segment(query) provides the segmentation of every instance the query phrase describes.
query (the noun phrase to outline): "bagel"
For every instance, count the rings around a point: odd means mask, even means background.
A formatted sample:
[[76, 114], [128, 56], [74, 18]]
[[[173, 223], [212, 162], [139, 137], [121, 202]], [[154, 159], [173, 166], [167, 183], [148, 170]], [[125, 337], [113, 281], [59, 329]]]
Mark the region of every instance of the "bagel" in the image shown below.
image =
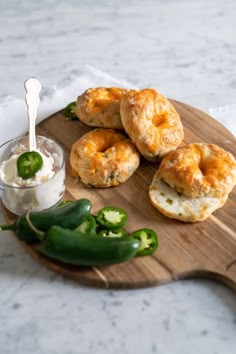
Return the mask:
[[79, 176], [81, 180], [85, 185], [102, 188], [106, 188], [118, 185], [125, 182], [135, 172], [139, 165], [140, 159], [140, 155], [132, 141], [117, 131], [110, 129], [101, 129], [103, 128], [93, 130], [85, 134], [73, 144], [70, 154], [70, 162], [72, 169], [72, 174], [75, 176]]
[[121, 121], [120, 112], [120, 101], [122, 97], [127, 91], [126, 89], [114, 87], [107, 88], [101, 87], [96, 88], [90, 88], [77, 98], [76, 107], [76, 113], [79, 119], [88, 126], [108, 128], [116, 129], [120, 130], [123, 129], [123, 125]]
[[187, 145], [169, 153], [162, 160], [159, 168], [155, 174], [149, 189], [149, 196], [152, 203], [161, 213], [171, 218], [189, 222], [193, 222], [205, 220], [208, 217], [217, 209], [223, 206], [227, 200], [229, 194], [232, 190], [236, 183], [236, 162], [232, 155], [216, 145], [203, 143], [196, 143]]
[[130, 90], [125, 93], [121, 99], [120, 107], [121, 119], [123, 125], [126, 132], [144, 157], [151, 162], [155, 162], [167, 153], [177, 148], [183, 140], [184, 136], [183, 126], [179, 115], [168, 99], [153, 89], [144, 89], [142, 90]]

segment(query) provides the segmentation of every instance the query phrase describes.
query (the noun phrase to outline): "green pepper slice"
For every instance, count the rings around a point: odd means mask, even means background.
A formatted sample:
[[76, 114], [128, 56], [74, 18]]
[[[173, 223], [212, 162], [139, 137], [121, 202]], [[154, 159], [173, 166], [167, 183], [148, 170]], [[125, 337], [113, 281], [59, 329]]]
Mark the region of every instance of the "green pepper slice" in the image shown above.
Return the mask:
[[128, 218], [127, 214], [123, 209], [115, 207], [111, 207], [107, 206], [109, 207], [105, 207], [100, 210], [99, 211], [97, 215], [97, 222], [104, 227], [112, 230], [115, 229], [123, 227], [126, 223]]
[[70, 103], [64, 108], [63, 113], [63, 115], [69, 120], [77, 120], [78, 118], [76, 114], [76, 103], [75, 101]]
[[158, 246], [158, 241], [157, 234], [153, 230], [146, 228], [142, 228], [144, 229], [140, 229], [133, 232], [130, 236], [140, 241], [140, 246], [136, 254], [136, 256], [144, 256], [153, 254], [156, 250]]
[[32, 177], [42, 168], [43, 162], [42, 156], [37, 152], [35, 151], [31, 151], [23, 153], [18, 157], [17, 162], [17, 167], [18, 175], [23, 179], [27, 179]]
[[104, 229], [99, 232], [99, 234], [100, 236], [105, 237], [123, 237], [127, 236], [127, 233], [122, 229], [108, 230], [110, 229]]
[[89, 215], [86, 220], [83, 221], [79, 226], [75, 228], [75, 231], [78, 231], [84, 234], [90, 234], [88, 235], [95, 234], [96, 234], [96, 228], [97, 226], [95, 218], [91, 215]]

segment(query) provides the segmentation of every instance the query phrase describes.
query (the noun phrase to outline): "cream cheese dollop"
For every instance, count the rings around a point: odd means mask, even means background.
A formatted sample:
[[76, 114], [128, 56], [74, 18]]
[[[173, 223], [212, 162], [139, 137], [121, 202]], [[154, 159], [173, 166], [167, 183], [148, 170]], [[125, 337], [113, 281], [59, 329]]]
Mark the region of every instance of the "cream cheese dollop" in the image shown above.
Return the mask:
[[52, 155], [48, 153], [47, 155], [38, 150], [34, 150], [40, 154], [43, 160], [43, 164], [41, 169], [36, 172], [35, 176], [27, 179], [24, 179], [18, 175], [17, 166], [17, 160], [21, 153], [15, 153], [7, 160], [2, 162], [0, 169], [0, 179], [7, 185], [14, 187], [26, 187], [35, 186], [45, 182], [53, 177], [55, 173], [54, 169], [54, 160]]

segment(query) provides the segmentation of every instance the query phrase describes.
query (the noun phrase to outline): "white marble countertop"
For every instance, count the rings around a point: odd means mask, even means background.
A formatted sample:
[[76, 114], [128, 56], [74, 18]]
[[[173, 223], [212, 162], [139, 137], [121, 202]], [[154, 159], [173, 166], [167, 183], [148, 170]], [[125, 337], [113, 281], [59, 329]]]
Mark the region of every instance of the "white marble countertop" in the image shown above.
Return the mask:
[[[23, 81], [30, 76], [36, 76], [44, 86], [46, 95], [54, 85], [65, 86], [72, 76], [80, 75], [88, 64], [139, 87], [155, 87], [169, 97], [186, 102], [201, 109], [227, 105], [236, 102], [235, 88], [236, 40], [234, 33], [236, 10], [236, 2], [232, 0], [223, 2], [219, 0], [145, 0], [121, 0], [79, 1], [43, 0], [39, 2], [30, 1], [1, 0], [0, 7], [0, 96], [2, 101], [7, 96], [22, 98]], [[0, 233], [0, 354], [7, 354], [71, 354], [142, 353], [175, 354], [234, 354], [236, 346], [236, 318], [235, 293], [221, 284], [208, 280], [188, 280], [146, 289], [123, 291], [100, 290], [86, 287], [51, 272], [36, 263], [18, 244], [11, 233]], [[0, 221], [4, 220], [0, 213]]]

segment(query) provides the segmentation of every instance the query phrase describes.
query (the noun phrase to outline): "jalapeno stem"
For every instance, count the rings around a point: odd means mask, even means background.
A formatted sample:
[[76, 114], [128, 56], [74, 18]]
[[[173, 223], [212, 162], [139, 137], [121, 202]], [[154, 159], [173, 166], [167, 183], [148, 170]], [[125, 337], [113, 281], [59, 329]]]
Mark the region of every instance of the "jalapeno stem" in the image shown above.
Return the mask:
[[36, 228], [32, 223], [30, 219], [30, 210], [28, 210], [25, 216], [26, 218], [26, 220], [29, 226], [32, 230], [33, 231], [35, 232], [36, 236], [39, 240], [40, 241], [42, 241], [44, 239], [45, 233]]
[[0, 231], [11, 230], [15, 231], [16, 229], [16, 224], [14, 223], [12, 224], [4, 224], [0, 225]]

